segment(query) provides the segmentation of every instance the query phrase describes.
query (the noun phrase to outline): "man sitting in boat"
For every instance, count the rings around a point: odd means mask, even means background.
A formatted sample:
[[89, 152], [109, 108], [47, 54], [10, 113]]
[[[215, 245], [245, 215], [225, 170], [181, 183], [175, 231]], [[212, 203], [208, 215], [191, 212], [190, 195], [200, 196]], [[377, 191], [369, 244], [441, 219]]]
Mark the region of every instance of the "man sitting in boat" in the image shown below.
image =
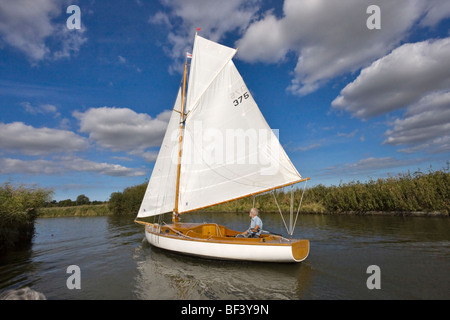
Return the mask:
[[250, 228], [244, 232], [238, 235], [236, 236], [238, 237], [253, 238], [258, 238], [262, 232], [263, 224], [262, 220], [260, 219], [258, 215], [258, 211], [255, 207], [250, 210], [249, 216], [251, 217], [251, 221]]

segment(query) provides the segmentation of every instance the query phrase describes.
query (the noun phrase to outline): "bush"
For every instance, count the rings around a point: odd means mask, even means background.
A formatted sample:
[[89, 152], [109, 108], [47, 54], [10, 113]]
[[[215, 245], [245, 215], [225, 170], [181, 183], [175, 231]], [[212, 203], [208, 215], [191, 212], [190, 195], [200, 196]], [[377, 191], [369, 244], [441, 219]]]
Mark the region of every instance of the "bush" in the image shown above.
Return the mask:
[[147, 182], [139, 185], [126, 188], [123, 192], [115, 192], [111, 194], [108, 205], [109, 210], [115, 215], [137, 215], [139, 209], [145, 193], [147, 186]]
[[4, 251], [16, 247], [30, 244], [34, 234], [34, 223], [38, 213], [38, 209], [47, 201], [54, 192], [49, 189], [28, 187], [21, 185], [15, 188], [9, 183], [5, 183], [0, 188], [0, 251]]

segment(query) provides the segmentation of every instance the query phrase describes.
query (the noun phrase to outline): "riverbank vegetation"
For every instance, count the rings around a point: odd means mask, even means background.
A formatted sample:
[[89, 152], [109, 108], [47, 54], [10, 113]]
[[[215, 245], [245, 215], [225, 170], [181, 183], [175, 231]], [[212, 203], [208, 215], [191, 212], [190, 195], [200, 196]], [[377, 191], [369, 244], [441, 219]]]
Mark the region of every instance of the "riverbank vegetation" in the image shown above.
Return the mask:
[[123, 192], [116, 192], [112, 193], [109, 200], [108, 205], [109, 210], [115, 215], [132, 215], [136, 216], [145, 193], [147, 186], [147, 182], [142, 184], [126, 188]]
[[[353, 181], [334, 186], [317, 185], [306, 189], [300, 209], [301, 213], [339, 214], [344, 213], [365, 214], [374, 213], [408, 215], [413, 213], [417, 215], [449, 215], [450, 209], [450, 175], [448, 167], [438, 171], [429, 170], [428, 174], [420, 171], [403, 173], [393, 176], [365, 182]], [[277, 202], [282, 212], [288, 212], [290, 208], [291, 191], [289, 187], [260, 195], [241, 199], [203, 209], [202, 211], [239, 212], [247, 212], [253, 205], [263, 212], [278, 212]], [[129, 215], [136, 215], [145, 192], [146, 184], [143, 184], [127, 188], [122, 192], [112, 193], [108, 206], [113, 214]], [[294, 192], [294, 211], [297, 212], [303, 189], [298, 187]]]
[[336, 187], [330, 187], [324, 195], [324, 203], [327, 209], [332, 212], [369, 212], [373, 211], [386, 212], [440, 212], [449, 214], [450, 210], [450, 174], [447, 169], [439, 171], [431, 171], [426, 174], [419, 171], [412, 173], [405, 173], [385, 179], [371, 180], [367, 183], [353, 182]]
[[142, 184], [126, 188], [121, 192], [115, 192], [111, 194], [108, 202], [101, 202], [95, 201], [91, 202], [85, 200], [84, 195], [78, 196], [76, 201], [71, 201], [70, 199], [57, 202], [53, 201], [49, 204], [39, 210], [39, 217], [55, 217], [78, 216], [88, 216], [125, 215], [136, 216], [145, 193], [147, 183]]
[[44, 205], [44, 203], [50, 199], [53, 191], [48, 189], [35, 187], [29, 187], [22, 185], [14, 186], [8, 182], [0, 186], [0, 252], [30, 244], [34, 233], [34, 224], [35, 220], [38, 216], [38, 209]]
[[77, 197], [75, 201], [74, 201], [70, 199], [61, 200], [59, 201], [53, 200], [50, 202], [46, 202], [43, 207], [68, 207], [79, 206], [94, 205], [98, 205], [107, 203], [108, 202], [98, 201], [90, 201], [90, 200], [86, 195], [82, 194], [78, 196]]
[[[300, 212], [305, 213], [377, 213], [408, 214], [421, 212], [423, 216], [431, 213], [449, 216], [450, 208], [450, 174], [448, 168], [438, 171], [430, 171], [426, 173], [419, 171], [412, 173], [403, 173], [383, 179], [371, 180], [367, 182], [353, 181], [335, 186], [318, 185], [307, 189], [304, 196]], [[265, 212], [278, 211], [277, 202], [283, 212], [289, 211], [290, 205], [290, 189], [286, 189], [255, 197], [255, 207]], [[247, 211], [253, 204], [253, 197], [218, 205], [204, 210], [210, 211]], [[296, 212], [303, 190], [298, 188], [294, 192], [294, 211]]]
[[109, 210], [107, 202], [103, 204], [94, 204], [73, 206], [59, 207], [60, 206], [50, 207], [43, 207], [38, 210], [39, 217], [45, 218], [58, 217], [66, 217], [70, 216], [74, 217], [81, 216], [101, 216], [112, 215], [112, 212]]

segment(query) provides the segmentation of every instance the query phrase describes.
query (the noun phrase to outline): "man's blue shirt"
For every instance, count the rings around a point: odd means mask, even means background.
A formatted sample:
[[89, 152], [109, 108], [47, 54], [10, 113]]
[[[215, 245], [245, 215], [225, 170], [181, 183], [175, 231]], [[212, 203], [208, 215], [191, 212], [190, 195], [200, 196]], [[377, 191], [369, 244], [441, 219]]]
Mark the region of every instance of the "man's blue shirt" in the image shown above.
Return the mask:
[[258, 224], [259, 228], [257, 233], [256, 231], [256, 235], [260, 236], [263, 227], [263, 223], [261, 219], [257, 216], [254, 216], [251, 220], [250, 229], [254, 229]]

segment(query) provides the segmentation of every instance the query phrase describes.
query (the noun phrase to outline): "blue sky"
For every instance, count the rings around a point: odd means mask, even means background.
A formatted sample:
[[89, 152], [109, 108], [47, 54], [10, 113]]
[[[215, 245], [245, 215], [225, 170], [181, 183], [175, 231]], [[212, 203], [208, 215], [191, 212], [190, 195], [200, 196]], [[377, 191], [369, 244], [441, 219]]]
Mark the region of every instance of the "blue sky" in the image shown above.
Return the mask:
[[[107, 2], [95, 0], [7, 0], [0, 3], [0, 182], [33, 184], [54, 189], [54, 200], [73, 199], [83, 193], [92, 200], [108, 200], [111, 193], [144, 182], [149, 178], [168, 120], [168, 111], [172, 108], [180, 81], [185, 52], [191, 50], [196, 27], [200, 27], [202, 36], [239, 49], [234, 61], [270, 126], [279, 130], [280, 141], [300, 173], [311, 178], [310, 184], [338, 184], [342, 182], [382, 178], [402, 172], [443, 168], [449, 159], [450, 141], [450, 2], [443, 0], [342, 0], [289, 0], [279, 1], [249, 0], [173, 0], [116, 0]], [[81, 10], [81, 29], [67, 29], [66, 20], [72, 15], [65, 12], [69, 5], [77, 5]], [[380, 7], [380, 29], [369, 29], [366, 22], [374, 16], [366, 10], [371, 4]]]

